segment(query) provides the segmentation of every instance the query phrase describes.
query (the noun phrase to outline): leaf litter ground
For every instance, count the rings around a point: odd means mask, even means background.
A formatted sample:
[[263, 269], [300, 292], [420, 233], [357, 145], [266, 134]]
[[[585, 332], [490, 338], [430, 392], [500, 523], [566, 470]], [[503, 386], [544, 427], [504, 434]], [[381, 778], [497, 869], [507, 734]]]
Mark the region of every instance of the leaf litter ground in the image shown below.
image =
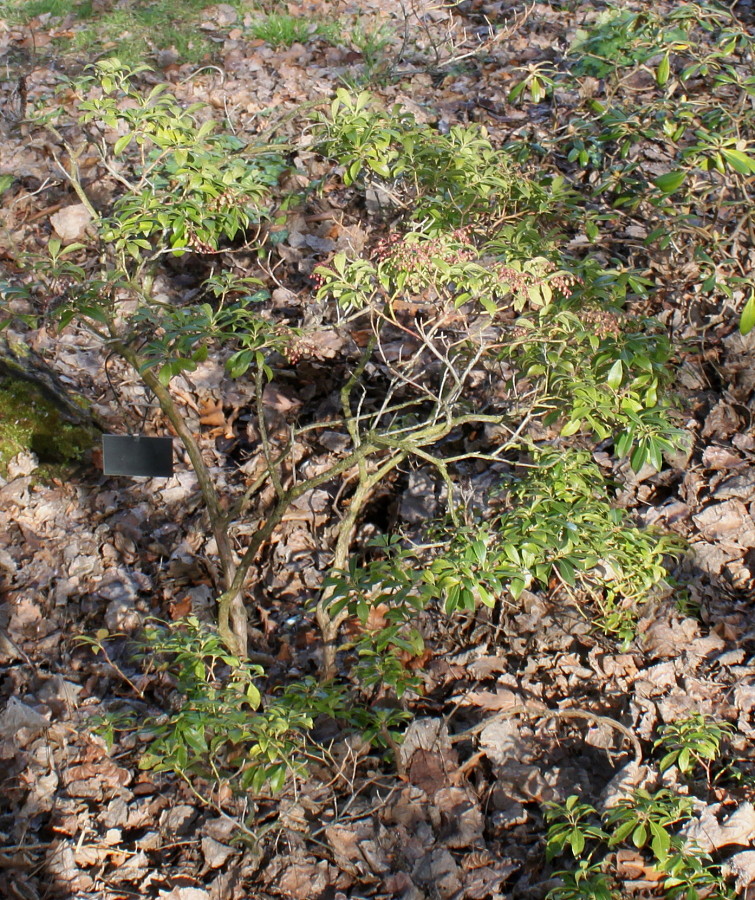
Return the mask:
[[[414, 720], [391, 761], [352, 736], [319, 734], [329, 754], [277, 797], [237, 798], [215, 791], [206, 805], [179, 779], [138, 769], [143, 747], [134, 733], [116, 732], [112, 746], [87, 726], [94, 716], [140, 707], [155, 717], [170, 708], [171, 686], [134, 668], [125, 639], [109, 644], [109, 660], [74, 642], [81, 633], [131, 633], [150, 615], [170, 620], [192, 613], [211, 620], [214, 606], [213, 550], [204, 527], [195, 478], [180, 454], [174, 479], [139, 483], [101, 477], [93, 464], [65, 482], [39, 483], [31, 456], [17, 456], [0, 489], [0, 610], [2, 806], [2, 893], [10, 897], [172, 898], [451, 898], [542, 897], [553, 884], [544, 856], [543, 803], [576, 794], [592, 800], [653, 780], [643, 760], [658, 725], [699, 711], [736, 725], [729, 752], [750, 773], [755, 693], [751, 660], [755, 564], [755, 437], [752, 426], [755, 339], [739, 335], [732, 307], [692, 289], [700, 274], [695, 261], [645, 248], [645, 222], [617, 214], [588, 252], [646, 269], [658, 288], [649, 299], [632, 300], [638, 312], [657, 315], [682, 349], [676, 385], [694, 444], [691, 453], [666, 460], [662, 472], [616, 470], [621, 502], [643, 522], [661, 525], [689, 539], [691, 550], [675, 574], [690, 596], [686, 612], [670, 596], [639, 621], [639, 638], [624, 650], [592, 631], [575, 601], [557, 583], [541, 594], [525, 592], [515, 609], [426, 624], [429, 647], [422, 695], [411, 702]], [[553, 61], [592, 12], [539, 2], [526, 9], [475, 1], [452, 9], [407, 10], [383, 1], [361, 6], [367, 21], [395, 27], [377, 73], [350, 40], [329, 43], [314, 35], [306, 43], [275, 49], [252, 37], [234, 8], [224, 4], [205, 10], [202, 27], [217, 47], [216, 67], [199, 71], [169, 51], [157, 56], [158, 80], [169, 79], [183, 101], [206, 101], [243, 131], [255, 132], [270, 113], [331, 95], [345, 77], [380, 75], [377, 93], [444, 128], [457, 122], [482, 121], [500, 145], [519, 136], [534, 143], [568, 124], [580, 99], [563, 94], [515, 105], [507, 99], [521, 66]], [[23, 107], [56, 88], [62, 71], [77, 73], [84, 61], [62, 50], [49, 56], [50, 39], [82, 25], [44, 16], [26, 28], [0, 24], [0, 49], [5, 56], [2, 170], [19, 181], [2, 213], [5, 240], [0, 259], [11, 273], [21, 252], [46, 242], [51, 220], [75, 205], [54, 163], [56, 147], [23, 124]], [[274, 599], [254, 623], [255, 650], [275, 669], [310, 672], [319, 641], [301, 603], [320, 584], [333, 499], [323, 490], [301, 499], [266, 552], [253, 592]], [[382, 225], [374, 210], [354, 207], [336, 190], [290, 217], [278, 257], [273, 302], [300, 315], [311, 304], [310, 272], [339, 249], [360, 250]], [[238, 486], [261, 466], [244, 418], [254, 396], [212, 360], [172, 382], [217, 477]], [[140, 386], [114, 360], [108, 373], [122, 404], [115, 403], [101, 351], [73, 329], [57, 336], [42, 328], [32, 334], [32, 348], [86, 397], [109, 428], [140, 417], [146, 401]], [[694, 821], [709, 850], [728, 860], [742, 890], [755, 876], [749, 853], [755, 834], [751, 787], [713, 787]], [[297, 415], [327, 416], [337, 403], [327, 368], [343, 361], [345, 348], [324, 329], [319, 364], [307, 364], [285, 390], [271, 387], [264, 398], [272, 434]], [[439, 502], [433, 481], [419, 472], [389, 485], [362, 525], [361, 543], [393, 521], [409, 526], [433, 514]], [[190, 267], [172, 266], [162, 275], [165, 297], [182, 295], [197, 280]], [[339, 451], [339, 434], [326, 432], [306, 450], [307, 465], [317, 466]], [[653, 896], [641, 866], [623, 861], [627, 895]], [[321, 163], [301, 146], [296, 163], [308, 181]], [[474, 55], [491, 24], [517, 24]], [[290, 11], [333, 17], [335, 5]], [[641, 147], [650, 166], [657, 162], [651, 141]], [[345, 30], [358, 24], [344, 5]], [[585, 87], [601, 97], [598, 78]], [[489, 473], [477, 472], [482, 491]]]

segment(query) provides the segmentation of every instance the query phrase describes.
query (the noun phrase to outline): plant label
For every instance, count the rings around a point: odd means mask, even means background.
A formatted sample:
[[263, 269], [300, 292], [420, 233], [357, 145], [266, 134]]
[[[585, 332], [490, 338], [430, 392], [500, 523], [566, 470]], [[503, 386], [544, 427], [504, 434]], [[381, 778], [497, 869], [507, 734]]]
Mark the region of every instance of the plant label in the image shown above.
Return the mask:
[[168, 437], [125, 436], [119, 435], [103, 435], [102, 441], [103, 457], [103, 471], [105, 475], [145, 476], [150, 477], [169, 477], [173, 475], [173, 441]]

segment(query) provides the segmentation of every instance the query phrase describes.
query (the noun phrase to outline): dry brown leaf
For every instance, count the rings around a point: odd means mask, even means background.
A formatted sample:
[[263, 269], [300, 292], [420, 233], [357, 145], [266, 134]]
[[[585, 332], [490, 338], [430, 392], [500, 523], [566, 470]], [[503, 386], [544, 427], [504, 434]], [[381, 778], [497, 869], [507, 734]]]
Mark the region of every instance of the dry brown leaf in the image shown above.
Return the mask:
[[218, 868], [224, 865], [229, 857], [239, 852], [238, 848], [235, 848], [222, 843], [209, 836], [204, 836], [201, 841], [201, 845], [206, 867], [210, 869]]
[[175, 621], [175, 620], [183, 618], [191, 614], [192, 610], [192, 599], [189, 595], [185, 595], [184, 597], [175, 601], [171, 601], [168, 606], [171, 619]]
[[436, 792], [448, 785], [450, 780], [450, 775], [456, 767], [456, 758], [452, 750], [447, 757], [440, 753], [419, 748], [412, 755], [407, 771], [407, 775], [410, 783], [424, 791], [428, 798], [432, 799]]
[[744, 802], [720, 823], [716, 815], [721, 811], [721, 804], [711, 804], [704, 808], [698, 818], [687, 824], [681, 832], [689, 847], [696, 846], [707, 852], [713, 852], [724, 846], [731, 845], [749, 846], [755, 838], [755, 809], [751, 803]]
[[492, 675], [498, 674], [507, 671], [509, 666], [507, 660], [502, 656], [484, 656], [471, 661], [466, 668], [471, 676], [480, 680], [488, 678]]
[[433, 806], [440, 813], [441, 819], [440, 840], [447, 846], [454, 849], [467, 848], [478, 844], [483, 835], [484, 817], [476, 799], [471, 792], [460, 787], [444, 787], [436, 792], [433, 799]]
[[65, 245], [81, 239], [84, 235], [88, 226], [92, 220], [92, 216], [88, 208], [82, 204], [75, 204], [62, 209], [50, 217], [50, 222], [53, 228]]
[[732, 499], [723, 502], [709, 505], [699, 514], [693, 516], [693, 521], [707, 540], [726, 542], [742, 548], [755, 547], [755, 524], [750, 516], [747, 508], [741, 500]]
[[221, 411], [214, 412], [202, 417], [200, 420], [200, 424], [207, 427], [211, 427], [213, 430], [210, 435], [216, 436], [225, 435], [226, 423], [225, 414]]
[[735, 877], [736, 879], [735, 889], [739, 892], [751, 885], [755, 882], [755, 851], [750, 850], [737, 853], [726, 861], [722, 867], [722, 873], [726, 878]]
[[499, 688], [495, 691], [471, 691], [464, 695], [464, 705], [469, 705], [492, 711], [505, 711], [522, 705], [522, 701], [519, 695], [505, 688]]
[[0, 717], [0, 737], [5, 740], [14, 739], [22, 741], [24, 745], [49, 728], [50, 724], [46, 718], [37, 712], [31, 707], [21, 702], [15, 697], [11, 697], [8, 701], [6, 708]]
[[194, 887], [176, 887], [169, 891], [159, 891], [160, 900], [210, 900], [210, 895], [206, 890]]

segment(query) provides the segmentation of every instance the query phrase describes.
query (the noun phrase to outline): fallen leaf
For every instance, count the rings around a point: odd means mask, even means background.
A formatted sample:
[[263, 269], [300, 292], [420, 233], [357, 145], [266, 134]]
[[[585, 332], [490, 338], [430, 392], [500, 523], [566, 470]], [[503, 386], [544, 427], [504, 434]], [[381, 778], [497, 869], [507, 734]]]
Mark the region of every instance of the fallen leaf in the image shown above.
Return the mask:
[[725, 862], [722, 867], [722, 874], [728, 878], [735, 877], [736, 881], [735, 888], [737, 892], [741, 892], [747, 887], [755, 882], [755, 851], [750, 850], [740, 852], [734, 855]]
[[87, 227], [92, 220], [92, 215], [84, 204], [75, 204], [62, 209], [50, 217], [50, 222], [53, 228], [65, 245], [81, 239], [84, 235]]
[[467, 693], [464, 697], [464, 704], [479, 707], [486, 710], [493, 711], [506, 711], [522, 705], [521, 698], [512, 691], [505, 688], [500, 688], [496, 691], [472, 691]]
[[697, 818], [686, 825], [681, 831], [688, 847], [696, 846], [706, 852], [711, 852], [728, 845], [736, 845], [749, 846], [755, 836], [755, 809], [751, 803], [745, 802], [719, 824], [717, 816], [721, 809], [721, 804], [712, 804], [705, 807]]
[[737, 499], [731, 499], [723, 502], [709, 505], [700, 513], [693, 516], [693, 520], [705, 538], [711, 541], [724, 541], [743, 548], [755, 547], [755, 525], [744, 503]]
[[169, 891], [159, 891], [159, 897], [163, 900], [210, 900], [210, 894], [203, 889], [192, 887], [176, 887]]
[[27, 705], [21, 702], [15, 697], [11, 697], [8, 701], [6, 708], [0, 717], [0, 736], [5, 739], [15, 738], [23, 728], [25, 732], [26, 742], [27, 742], [46, 730], [50, 724], [46, 718]]
[[441, 818], [440, 838], [445, 845], [454, 849], [467, 848], [476, 845], [482, 838], [484, 826], [484, 817], [474, 796], [468, 791], [459, 787], [446, 787], [436, 792], [433, 799], [434, 808], [440, 812]]
[[192, 599], [189, 595], [185, 595], [183, 598], [169, 603], [169, 610], [170, 616], [173, 621], [183, 618], [191, 614], [192, 610]]

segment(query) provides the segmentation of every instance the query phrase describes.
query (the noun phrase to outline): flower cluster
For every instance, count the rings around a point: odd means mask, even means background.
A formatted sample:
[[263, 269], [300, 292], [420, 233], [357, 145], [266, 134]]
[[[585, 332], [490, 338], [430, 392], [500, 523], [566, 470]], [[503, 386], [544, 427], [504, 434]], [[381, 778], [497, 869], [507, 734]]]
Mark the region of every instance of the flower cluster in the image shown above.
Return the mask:
[[622, 331], [619, 318], [616, 314], [605, 310], [592, 309], [588, 309], [580, 312], [580, 318], [584, 323], [592, 326], [599, 337], [603, 338], [609, 335], [616, 336], [620, 335]]
[[206, 204], [207, 209], [214, 212], [228, 209], [234, 206], [241, 207], [245, 207], [251, 202], [251, 198], [246, 194], [233, 188], [228, 188]]
[[560, 293], [565, 299], [571, 296], [573, 289], [576, 284], [581, 283], [581, 279], [571, 273], [563, 272], [555, 275], [550, 278], [549, 283], [552, 289]]
[[393, 234], [378, 242], [374, 248], [371, 257], [388, 278], [394, 278], [400, 274], [404, 274], [403, 289], [418, 295], [432, 283], [447, 283], [449, 279], [449, 267], [457, 267], [478, 259], [479, 253], [470, 241], [470, 229], [458, 228], [448, 234], [431, 237]]
[[470, 228], [458, 228], [445, 236], [409, 241], [406, 236], [395, 233], [379, 241], [372, 251], [371, 258], [378, 263], [387, 263], [396, 268], [410, 272], [418, 272], [424, 268], [435, 264], [438, 259], [448, 264], [463, 263], [476, 258], [477, 252], [470, 244]]
[[320, 272], [316, 271], [309, 276], [315, 287], [315, 290], [319, 291], [323, 286], [326, 282], [326, 276]]
[[187, 229], [187, 247], [203, 254], [211, 254], [216, 252], [216, 248], [211, 244], [203, 240], [192, 230]]
[[538, 283], [542, 283], [542, 279], [536, 279], [531, 273], [521, 272], [503, 263], [499, 263], [492, 267], [499, 282], [507, 287], [507, 290], [514, 294], [523, 294], [529, 286]]
[[317, 344], [311, 340], [301, 336], [295, 336], [290, 339], [282, 352], [290, 365], [295, 365], [303, 358], [317, 358], [319, 357]]

